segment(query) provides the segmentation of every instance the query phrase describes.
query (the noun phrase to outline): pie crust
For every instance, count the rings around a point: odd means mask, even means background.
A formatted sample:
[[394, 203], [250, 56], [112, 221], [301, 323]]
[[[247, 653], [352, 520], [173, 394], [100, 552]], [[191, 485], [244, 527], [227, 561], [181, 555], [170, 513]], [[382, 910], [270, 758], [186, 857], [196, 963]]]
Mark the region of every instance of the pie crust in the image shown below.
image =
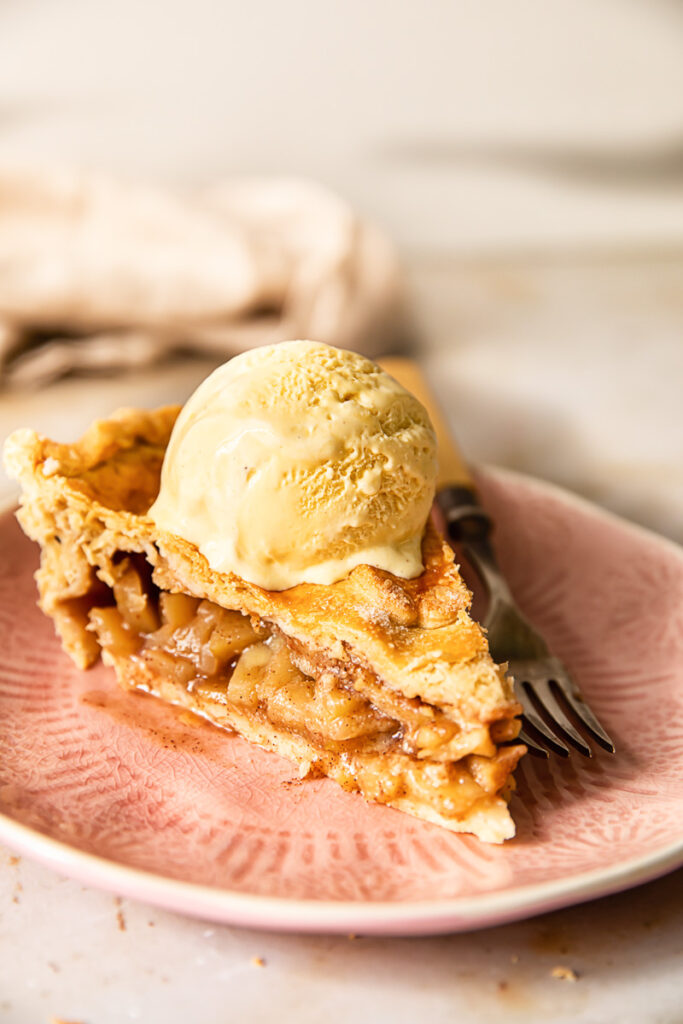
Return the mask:
[[235, 575], [215, 572], [194, 545], [157, 527], [146, 513], [157, 495], [164, 452], [180, 407], [172, 406], [149, 412], [127, 409], [93, 425], [78, 443], [63, 446], [24, 429], [13, 434], [4, 448], [8, 470], [23, 484], [19, 520], [26, 533], [41, 544], [41, 566], [36, 575], [42, 610], [53, 619], [67, 654], [84, 670], [102, 655], [124, 687], [143, 690], [178, 704], [297, 763], [302, 774], [326, 775], [348, 789], [454, 831], [471, 832], [487, 842], [500, 842], [515, 834], [506, 801], [514, 785], [511, 773], [526, 748], [517, 742], [520, 709], [504, 669], [491, 661], [484, 632], [469, 616], [471, 597], [454, 563], [454, 555], [430, 521], [422, 543], [424, 572], [407, 581], [364, 565], [333, 585], [303, 584], [281, 592], [269, 592]]

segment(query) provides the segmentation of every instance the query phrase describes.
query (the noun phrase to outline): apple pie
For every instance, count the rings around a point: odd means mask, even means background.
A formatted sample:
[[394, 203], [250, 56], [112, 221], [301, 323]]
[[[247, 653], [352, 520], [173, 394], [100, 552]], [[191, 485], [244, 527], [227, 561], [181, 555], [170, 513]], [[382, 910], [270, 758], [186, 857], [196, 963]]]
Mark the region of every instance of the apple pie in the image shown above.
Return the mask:
[[511, 773], [525, 748], [517, 742], [520, 709], [505, 671], [491, 660], [484, 633], [468, 614], [471, 598], [450, 551], [430, 520], [422, 539], [423, 572], [413, 580], [362, 564], [333, 584], [304, 583], [279, 591], [268, 591], [231, 572], [215, 572], [195, 545], [156, 526], [147, 513], [159, 492], [161, 464], [179, 408], [167, 407], [150, 412], [125, 410], [94, 424], [77, 444], [59, 444], [22, 429], [7, 442], [5, 461], [24, 489], [18, 518], [25, 532], [41, 545], [42, 556], [37, 578], [42, 610], [52, 618], [67, 654], [84, 670], [100, 657], [113, 666], [121, 686], [158, 695], [297, 763], [301, 775], [325, 775], [369, 800], [391, 806], [454, 831], [470, 832], [487, 842], [501, 842], [515, 833], [506, 801], [514, 785]]

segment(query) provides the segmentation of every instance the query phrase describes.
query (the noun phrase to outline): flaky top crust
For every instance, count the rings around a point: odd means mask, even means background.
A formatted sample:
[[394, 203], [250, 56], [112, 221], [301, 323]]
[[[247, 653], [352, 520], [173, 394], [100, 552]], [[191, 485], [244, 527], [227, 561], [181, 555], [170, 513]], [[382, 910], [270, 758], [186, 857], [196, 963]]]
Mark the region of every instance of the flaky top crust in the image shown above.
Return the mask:
[[[170, 406], [151, 411], [124, 409], [92, 426], [78, 442], [63, 446], [26, 429], [15, 432], [4, 447], [8, 471], [22, 483], [23, 495], [19, 518], [26, 532], [49, 549], [63, 531], [72, 541], [76, 535], [91, 564], [121, 549], [144, 552], [155, 568], [155, 580], [166, 589], [186, 592], [270, 621], [289, 636], [328, 659], [369, 668], [395, 691], [447, 709], [451, 717], [464, 723], [487, 723], [519, 713], [511, 682], [490, 657], [484, 632], [468, 615], [471, 596], [454, 563], [453, 553], [429, 521], [422, 543], [424, 571], [417, 579], [405, 580], [368, 566], [361, 566], [333, 585], [303, 584], [281, 592], [267, 591], [230, 573], [216, 573], [193, 543], [159, 529], [146, 513], [156, 497], [165, 449], [180, 406]], [[38, 574], [42, 608], [52, 615], [58, 602], [84, 594], [82, 579], [69, 582], [68, 551], [60, 549], [61, 579], [51, 586], [49, 558]], [[76, 659], [85, 664], [97, 655], [82, 651]]]

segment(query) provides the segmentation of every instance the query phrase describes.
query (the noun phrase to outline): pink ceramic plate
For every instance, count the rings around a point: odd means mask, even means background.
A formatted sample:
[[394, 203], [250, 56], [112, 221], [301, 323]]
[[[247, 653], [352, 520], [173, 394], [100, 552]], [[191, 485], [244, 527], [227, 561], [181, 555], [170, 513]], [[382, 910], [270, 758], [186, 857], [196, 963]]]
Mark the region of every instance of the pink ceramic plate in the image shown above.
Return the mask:
[[82, 881], [189, 914], [238, 924], [279, 929], [404, 934], [458, 930], [503, 922], [617, 890], [659, 875], [683, 862], [683, 553], [676, 547], [550, 487], [511, 474], [488, 471], [479, 478], [485, 503], [496, 518], [501, 561], [521, 604], [569, 666], [617, 744], [618, 755], [544, 763], [527, 756], [518, 770], [519, 789], [511, 807], [519, 830], [515, 840], [497, 848], [426, 825], [390, 809], [370, 805], [326, 781], [299, 782], [290, 764], [146, 697], [122, 693], [104, 666], [81, 674], [61, 652], [48, 621], [36, 609], [33, 576], [38, 554], [7, 513], [0, 521], [0, 620], [4, 645], [0, 675], [0, 841]]

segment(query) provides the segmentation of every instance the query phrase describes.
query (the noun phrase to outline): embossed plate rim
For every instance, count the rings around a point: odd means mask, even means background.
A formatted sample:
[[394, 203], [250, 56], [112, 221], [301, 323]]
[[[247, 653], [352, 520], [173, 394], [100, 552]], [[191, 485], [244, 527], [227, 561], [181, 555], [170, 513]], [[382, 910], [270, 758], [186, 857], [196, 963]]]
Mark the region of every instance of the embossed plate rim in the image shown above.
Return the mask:
[[430, 900], [370, 902], [290, 899], [249, 894], [188, 883], [123, 865], [69, 846], [0, 814], [0, 839], [16, 851], [78, 881], [175, 912], [220, 923], [269, 930], [293, 932], [356, 933], [379, 935], [420, 935], [472, 930], [509, 922], [615, 893], [657, 878], [683, 865], [683, 838], [652, 853], [573, 876], [562, 882], [555, 880], [471, 897]]
[[[452, 897], [440, 900], [374, 901], [346, 901], [295, 899], [257, 895], [185, 882], [126, 865], [83, 851], [37, 831], [0, 812], [0, 840], [18, 853], [32, 858], [54, 870], [85, 883], [183, 914], [246, 927], [286, 931], [399, 935], [413, 935], [468, 930], [501, 924], [613, 893], [647, 882], [683, 865], [683, 836], [653, 851], [572, 876], [465, 897]], [[649, 539], [678, 560], [683, 560], [683, 553], [673, 542], [625, 520], [557, 486], [512, 471], [491, 467], [496, 475], [534, 487], [638, 537]], [[5, 503], [0, 512], [10, 511], [11, 505]]]

